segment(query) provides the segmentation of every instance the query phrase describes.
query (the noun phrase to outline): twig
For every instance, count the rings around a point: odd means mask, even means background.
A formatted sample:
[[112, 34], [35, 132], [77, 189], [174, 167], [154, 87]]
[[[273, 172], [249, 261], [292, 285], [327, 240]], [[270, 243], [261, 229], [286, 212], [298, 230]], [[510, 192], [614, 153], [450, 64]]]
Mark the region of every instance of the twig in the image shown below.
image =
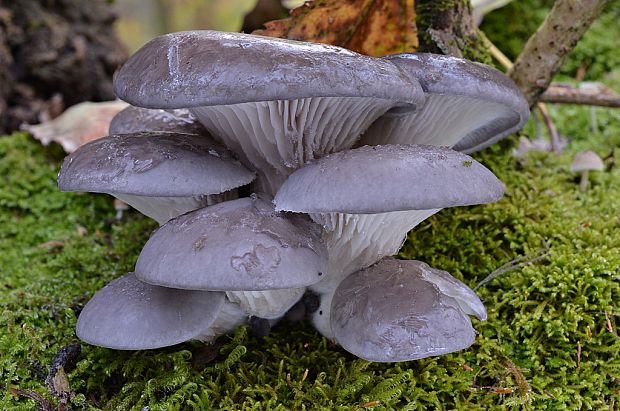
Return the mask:
[[540, 101], [537, 105], [540, 112], [544, 122], [549, 132], [550, 136], [551, 147], [554, 152], [559, 154], [562, 150], [560, 141], [560, 137], [555, 126], [547, 109], [545, 104]]
[[543, 249], [538, 251], [532, 255], [519, 257], [508, 262], [498, 268], [491, 273], [475, 286], [474, 291], [498, 277], [506, 273], [517, 269], [527, 264], [530, 264], [542, 260], [550, 255], [550, 251], [547, 249]]
[[549, 86], [553, 77], [560, 68], [565, 59], [606, 5], [609, 0], [557, 0], [542, 24], [527, 42], [517, 59], [509, 74], [523, 93], [531, 107], [539, 101], [541, 95]]
[[552, 103], [577, 104], [606, 107], [620, 108], [620, 94], [604, 86], [596, 87], [578, 88], [571, 85], [555, 84], [551, 84], [547, 90], [542, 94], [540, 100], [546, 102]]

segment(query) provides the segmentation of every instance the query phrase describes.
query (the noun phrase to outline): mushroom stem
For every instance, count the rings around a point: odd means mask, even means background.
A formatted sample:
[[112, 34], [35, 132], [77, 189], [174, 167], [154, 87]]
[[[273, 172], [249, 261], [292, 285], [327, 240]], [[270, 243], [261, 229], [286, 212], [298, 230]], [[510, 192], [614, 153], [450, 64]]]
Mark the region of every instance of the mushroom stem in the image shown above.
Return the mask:
[[588, 176], [589, 170], [583, 170], [581, 173], [580, 185], [579, 186], [580, 192], [586, 192], [588, 188], [589, 180]]

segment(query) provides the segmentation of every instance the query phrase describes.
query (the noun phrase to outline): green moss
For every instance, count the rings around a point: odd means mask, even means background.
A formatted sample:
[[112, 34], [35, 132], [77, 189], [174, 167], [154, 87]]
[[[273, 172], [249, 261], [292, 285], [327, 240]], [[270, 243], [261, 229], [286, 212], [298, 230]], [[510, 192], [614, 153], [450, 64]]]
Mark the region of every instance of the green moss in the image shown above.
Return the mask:
[[[548, 248], [550, 255], [544, 260], [504, 274], [477, 290], [487, 306], [490, 320], [474, 324], [480, 335], [470, 349], [441, 357], [400, 364], [378, 364], [356, 359], [302, 324], [281, 324], [265, 339], [250, 338], [245, 328], [219, 340], [221, 344], [210, 349], [194, 342], [155, 351], [120, 352], [84, 345], [76, 368], [68, 373], [75, 409], [139, 410], [148, 404], [150, 410], [205, 409], [359, 409], [364, 404], [380, 401], [375, 409], [495, 409], [518, 408], [545, 409], [606, 409], [620, 401], [620, 271], [620, 168], [594, 174], [591, 191], [579, 193], [577, 178], [569, 170], [572, 153], [588, 148], [604, 155], [620, 143], [620, 112], [598, 109], [600, 131], [589, 132], [589, 109], [565, 106], [554, 113], [560, 132], [573, 138], [566, 154], [559, 156], [541, 152], [518, 160], [510, 154], [511, 139], [478, 155], [506, 184], [506, 196], [496, 204], [443, 210], [413, 231], [400, 256], [420, 259], [449, 272], [473, 286], [507, 261]], [[43, 148], [25, 134], [0, 139], [0, 313], [0, 380], [3, 384], [0, 405], [3, 410], [34, 409], [34, 400], [11, 396], [9, 389], [33, 390], [56, 403], [42, 379], [59, 347], [77, 342], [73, 332], [77, 311], [102, 284], [129, 271], [155, 223], [132, 212], [118, 222], [109, 197], [101, 195], [58, 193], [55, 181], [61, 155], [57, 148]], [[606, 314], [615, 332], [608, 332]], [[216, 360], [204, 363], [210, 353]], [[534, 132], [531, 123], [525, 133]], [[578, 344], [582, 346], [578, 364]]]

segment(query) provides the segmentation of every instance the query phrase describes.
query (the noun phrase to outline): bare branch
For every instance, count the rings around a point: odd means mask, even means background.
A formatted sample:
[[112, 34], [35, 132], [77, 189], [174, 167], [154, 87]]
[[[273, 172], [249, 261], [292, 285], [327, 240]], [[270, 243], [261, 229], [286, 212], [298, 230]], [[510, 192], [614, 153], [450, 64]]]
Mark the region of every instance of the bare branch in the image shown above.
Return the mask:
[[551, 84], [547, 90], [542, 95], [540, 99], [542, 101], [552, 103], [578, 104], [607, 107], [620, 108], [620, 94], [610, 89], [603, 86], [597, 87], [577, 88], [570, 85], [561, 85]]

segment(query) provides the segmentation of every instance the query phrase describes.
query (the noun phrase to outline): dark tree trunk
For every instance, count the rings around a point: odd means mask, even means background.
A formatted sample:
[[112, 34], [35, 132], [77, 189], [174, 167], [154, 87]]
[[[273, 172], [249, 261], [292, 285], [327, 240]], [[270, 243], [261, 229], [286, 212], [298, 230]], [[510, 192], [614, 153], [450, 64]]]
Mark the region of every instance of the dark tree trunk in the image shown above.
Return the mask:
[[491, 64], [491, 59], [488, 49], [484, 43], [483, 35], [478, 29], [473, 19], [469, 0], [416, 0], [415, 7], [417, 17], [416, 22], [420, 46], [419, 51], [451, 55]]
[[127, 57], [126, 51], [116, 36], [112, 25], [116, 17], [108, 0], [0, 0], [0, 134], [16, 129], [23, 123], [34, 123], [53, 115], [65, 106], [88, 100], [95, 101], [114, 99], [111, 78], [115, 70]]

